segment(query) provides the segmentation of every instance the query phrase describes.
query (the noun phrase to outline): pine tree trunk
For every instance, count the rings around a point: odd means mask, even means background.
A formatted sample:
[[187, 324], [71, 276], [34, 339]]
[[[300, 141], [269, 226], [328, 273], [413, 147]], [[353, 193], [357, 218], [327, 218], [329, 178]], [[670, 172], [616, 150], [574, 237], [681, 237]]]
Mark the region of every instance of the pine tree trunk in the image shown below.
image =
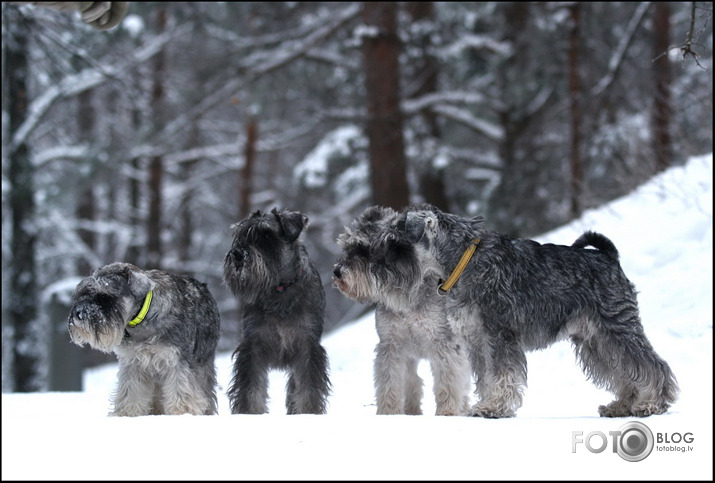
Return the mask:
[[[95, 210], [95, 198], [92, 180], [88, 180], [83, 184], [87, 187], [79, 193], [77, 202], [76, 213], [76, 217], [80, 223], [78, 230], [78, 234], [85, 246], [87, 251], [92, 251], [96, 249], [96, 237], [93, 230], [84, 228], [81, 225], [83, 223], [91, 224], [95, 219], [96, 215]], [[78, 95], [78, 125], [80, 137], [84, 143], [91, 143], [91, 135], [95, 122], [93, 109], [91, 103], [92, 95], [92, 91], [88, 90]], [[77, 273], [83, 277], [89, 275], [94, 268], [88, 263], [89, 257], [79, 257], [77, 264]], [[90, 164], [94, 161], [88, 158], [85, 162]], [[94, 172], [93, 168], [90, 172]]]
[[[128, 246], [126, 256], [126, 261], [138, 266], [142, 265], [140, 245], [136, 240], [140, 239], [139, 233], [142, 228], [140, 216], [141, 210], [141, 186], [139, 181], [136, 176], [130, 176], [128, 182], [129, 200], [130, 206], [129, 219], [128, 221], [131, 227], [134, 242]], [[141, 114], [138, 108], [132, 109], [132, 127], [135, 132], [141, 132]], [[135, 157], [130, 160], [132, 173], [139, 173], [141, 169], [141, 158]]]
[[251, 208], [252, 180], [253, 180], [253, 169], [255, 162], [255, 146], [257, 141], [258, 131], [256, 121], [254, 117], [250, 117], [246, 129], [246, 142], [244, 152], [244, 165], [239, 175], [239, 219], [244, 219], [250, 214]]
[[409, 203], [409, 192], [407, 180], [400, 96], [399, 59], [400, 45], [396, 30], [397, 24], [397, 2], [364, 2], [362, 15], [369, 32], [363, 37], [363, 50], [368, 113], [367, 128], [367, 136], [369, 140], [370, 176], [374, 203], [396, 209], [400, 209]]
[[[415, 98], [438, 92], [438, 64], [432, 52], [431, 30], [416, 29], [422, 34], [413, 41], [420, 50], [420, 56], [416, 61], [415, 78], [420, 80], [419, 87], [409, 96]], [[446, 194], [446, 188], [444, 180], [444, 170], [434, 165], [433, 159], [429, 158], [419, 166], [419, 185], [420, 193], [426, 202], [430, 203], [445, 211], [450, 211], [449, 200]], [[430, 25], [434, 22], [434, 2], [407, 2], [405, 5], [412, 22]], [[428, 137], [440, 144], [441, 132], [437, 116], [432, 109], [427, 109], [421, 114], [427, 127]]]
[[[150, 161], [149, 174], [149, 213], [147, 223], [147, 259], [146, 268], [155, 269], [161, 269], [163, 250], [161, 238], [162, 219], [161, 215], [162, 209], [162, 190], [164, 169], [162, 156], [153, 156]], [[163, 100], [163, 83], [165, 56], [165, 51], [161, 50], [154, 59], [153, 88], [151, 100], [152, 110], [155, 114], [154, 118], [160, 123], [163, 118], [161, 111], [161, 104]], [[163, 33], [166, 27], [167, 13], [166, 8], [162, 7], [157, 10], [157, 34]]]
[[[10, 271], [9, 301], [5, 302], [13, 332], [13, 364], [14, 392], [31, 392], [41, 390], [42, 386], [39, 366], [41, 362], [40, 354], [44, 353], [46, 345], [41, 341], [37, 309], [39, 301], [37, 288], [36, 255], [37, 228], [36, 223], [36, 208], [34, 198], [34, 171], [27, 144], [23, 141], [8, 152], [8, 183], [10, 187], [8, 196], [12, 221]], [[27, 110], [29, 102], [27, 89], [29, 21], [13, 6], [3, 10], [10, 17], [6, 25], [10, 25], [4, 65], [6, 72], [9, 126], [9, 139], [13, 137], [28, 116]]]
[[580, 123], [581, 119], [580, 100], [582, 94], [579, 70], [580, 38], [580, 17], [581, 5], [577, 2], [570, 7], [571, 21], [569, 44], [569, 90], [571, 121], [571, 153], [570, 157], [571, 175], [571, 218], [578, 218], [582, 211], [582, 172]]
[[671, 74], [668, 51], [670, 39], [670, 8], [667, 2], [655, 2], [653, 23], [654, 29], [654, 59], [653, 64], [655, 83], [655, 92], [652, 116], [652, 134], [657, 172], [665, 170], [672, 164], [673, 158], [672, 142], [670, 134], [671, 100], [670, 102]]

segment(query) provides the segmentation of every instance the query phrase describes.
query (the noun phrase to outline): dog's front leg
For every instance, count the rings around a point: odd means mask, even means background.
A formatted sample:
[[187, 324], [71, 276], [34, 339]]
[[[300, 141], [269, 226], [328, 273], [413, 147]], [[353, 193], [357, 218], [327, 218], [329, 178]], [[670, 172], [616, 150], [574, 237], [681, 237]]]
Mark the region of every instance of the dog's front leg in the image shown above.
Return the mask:
[[306, 358], [301, 357], [292, 367], [287, 385], [286, 408], [288, 414], [326, 414], [327, 399], [330, 392], [330, 384], [328, 374], [328, 357], [326, 351], [319, 343], [315, 342], [311, 346]]
[[118, 384], [116, 390], [112, 396], [113, 411], [108, 415], [113, 416], [141, 416], [150, 414], [152, 410], [152, 403], [154, 395], [154, 380], [143, 370], [139, 367], [133, 364], [129, 364], [120, 362], [118, 376]]
[[239, 345], [235, 359], [232, 382], [229, 388], [228, 395], [232, 414], [263, 414], [268, 412], [268, 365], [262, 362], [262, 357], [253, 351], [249, 340]]

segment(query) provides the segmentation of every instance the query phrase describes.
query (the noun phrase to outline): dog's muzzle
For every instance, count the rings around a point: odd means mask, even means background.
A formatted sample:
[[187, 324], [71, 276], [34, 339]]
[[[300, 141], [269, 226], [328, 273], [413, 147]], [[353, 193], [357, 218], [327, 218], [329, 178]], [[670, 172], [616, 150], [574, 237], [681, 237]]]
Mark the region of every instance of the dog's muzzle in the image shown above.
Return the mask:
[[341, 279], [342, 277], [343, 264], [342, 263], [338, 263], [334, 265], [333, 270], [333, 275], [335, 279]]
[[93, 323], [97, 323], [103, 320], [103, 315], [99, 307], [93, 304], [82, 304], [80, 305], [76, 305], [72, 307], [68, 320], [69, 326], [75, 325], [88, 326]]

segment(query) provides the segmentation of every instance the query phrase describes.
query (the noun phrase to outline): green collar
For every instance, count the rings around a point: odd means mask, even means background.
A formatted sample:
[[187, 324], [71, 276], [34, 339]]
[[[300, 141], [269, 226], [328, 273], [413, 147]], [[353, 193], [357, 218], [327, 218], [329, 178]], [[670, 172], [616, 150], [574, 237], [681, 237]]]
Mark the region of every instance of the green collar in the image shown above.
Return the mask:
[[134, 327], [143, 321], [145, 317], [149, 310], [152, 298], [152, 289], [147, 294], [143, 305], [138, 315], [132, 320], [128, 324], [130, 327]]

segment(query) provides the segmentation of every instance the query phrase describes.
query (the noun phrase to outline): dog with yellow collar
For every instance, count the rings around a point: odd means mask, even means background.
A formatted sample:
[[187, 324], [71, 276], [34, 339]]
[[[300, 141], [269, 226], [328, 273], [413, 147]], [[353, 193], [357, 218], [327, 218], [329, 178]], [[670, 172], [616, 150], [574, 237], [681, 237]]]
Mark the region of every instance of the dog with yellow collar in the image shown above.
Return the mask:
[[101, 267], [78, 284], [73, 295], [73, 301], [68, 320], [69, 333], [73, 343], [117, 355], [119, 366], [117, 390], [112, 395], [113, 409], [110, 416], [134, 416], [166, 414], [183, 414], [206, 415], [217, 413], [215, 353], [220, 331], [220, 315], [215, 301], [205, 284], [187, 276], [171, 274], [160, 270], [143, 270], [129, 263], [118, 262]]

